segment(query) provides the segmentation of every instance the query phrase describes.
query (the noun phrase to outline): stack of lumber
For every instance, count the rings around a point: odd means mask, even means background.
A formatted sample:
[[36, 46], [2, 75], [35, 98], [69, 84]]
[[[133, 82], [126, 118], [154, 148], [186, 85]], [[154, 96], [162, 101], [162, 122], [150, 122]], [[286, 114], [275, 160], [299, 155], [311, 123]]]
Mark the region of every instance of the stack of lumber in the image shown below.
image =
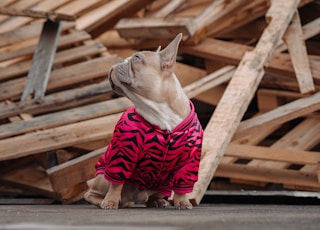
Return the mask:
[[[107, 80], [108, 69], [122, 57], [130, 55], [137, 50], [146, 49], [154, 50], [160, 45], [165, 46], [179, 31], [184, 34], [175, 71], [187, 94], [195, 103], [205, 130], [203, 149], [198, 181], [189, 199], [198, 205], [207, 189], [217, 189], [218, 178], [225, 178], [238, 189], [245, 185], [252, 185], [266, 189], [269, 184], [281, 185], [282, 189], [320, 191], [320, 115], [320, 48], [320, 2], [315, 0], [275, 0], [201, 0], [197, 1], [179, 0], [94, 0], [90, 1], [50, 0], [8, 0], [0, 2], [0, 192], [18, 189], [68, 203], [80, 200], [89, 180], [94, 176], [94, 163], [104, 151], [111, 137], [115, 123], [123, 111], [132, 104], [126, 99], [114, 95]], [[45, 69], [37, 57], [44, 55], [39, 51], [43, 40], [47, 40], [43, 27], [49, 21], [57, 21], [61, 23], [56, 46], [51, 53], [52, 65], [49, 65], [48, 79], [41, 79], [38, 73]], [[40, 80], [44, 84], [39, 87], [33, 87]]]

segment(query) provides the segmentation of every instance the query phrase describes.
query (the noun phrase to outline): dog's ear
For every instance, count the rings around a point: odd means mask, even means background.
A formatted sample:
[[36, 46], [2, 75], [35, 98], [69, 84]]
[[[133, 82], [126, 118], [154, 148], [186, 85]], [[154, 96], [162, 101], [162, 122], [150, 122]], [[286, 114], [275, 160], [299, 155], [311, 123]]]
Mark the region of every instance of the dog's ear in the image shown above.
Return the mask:
[[172, 72], [175, 62], [176, 64], [176, 58], [180, 41], [181, 41], [182, 35], [182, 33], [179, 33], [175, 38], [174, 40], [170, 42], [170, 43], [166, 48], [161, 51], [160, 52], [161, 66], [161, 70], [171, 70]]

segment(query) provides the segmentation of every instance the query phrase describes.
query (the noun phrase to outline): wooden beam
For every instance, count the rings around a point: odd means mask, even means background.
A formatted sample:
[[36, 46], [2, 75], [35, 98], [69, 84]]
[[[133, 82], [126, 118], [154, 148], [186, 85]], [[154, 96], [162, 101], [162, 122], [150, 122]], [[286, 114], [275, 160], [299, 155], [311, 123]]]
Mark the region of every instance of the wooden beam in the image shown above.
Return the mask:
[[[10, 52], [2, 52], [0, 57], [0, 61], [4, 61], [19, 57], [33, 54], [35, 49], [36, 49], [36, 41], [33, 41], [32, 43], [22, 47], [20, 46], [16, 46], [16, 44], [10, 45], [12, 46], [8, 46], [3, 50], [10, 50]], [[73, 32], [65, 35], [62, 35], [59, 40], [58, 47], [69, 46], [67, 45], [72, 45], [75, 43], [90, 39], [90, 35], [87, 33], [83, 31], [71, 31]]]
[[27, 112], [35, 115], [41, 113], [46, 113], [78, 106], [103, 100], [108, 99], [112, 93], [112, 89], [108, 81], [106, 80], [99, 83], [95, 84], [88, 85], [84, 87], [80, 88], [66, 90], [46, 96], [44, 102], [40, 104], [37, 104], [31, 101], [21, 101], [15, 104], [6, 105], [1, 107], [0, 114], [0, 119], [15, 116], [21, 113], [25, 113]]
[[221, 84], [230, 80], [235, 71], [235, 67], [233, 66], [227, 66], [218, 70], [199, 80], [183, 88], [188, 97], [191, 98], [195, 97], [200, 94], [204, 92]]
[[[88, 57], [99, 54], [106, 50], [106, 48], [100, 43], [95, 43], [91, 44], [82, 46], [79, 46], [58, 52], [55, 56], [53, 63], [53, 65], [57, 65], [62, 64], [65, 62], [69, 62], [80, 59], [82, 57]], [[2, 81], [7, 80], [13, 77], [28, 73], [29, 70], [31, 65], [32, 60], [27, 60], [25, 61], [20, 62], [17, 64], [8, 66], [8, 67], [1, 69], [0, 70], [0, 80]]]
[[59, 21], [55, 22], [48, 20], [44, 23], [40, 38], [40, 39], [34, 54], [32, 62], [31, 68], [28, 74], [26, 85], [21, 98], [22, 101], [29, 99], [30, 96], [35, 98], [32, 99], [38, 102], [43, 101], [49, 79], [54, 57], [56, 52], [59, 37], [61, 28], [61, 24]]
[[7, 138], [11, 136], [15, 136], [19, 135], [33, 131], [52, 128], [82, 121], [92, 119], [103, 116], [110, 115], [114, 113], [118, 113], [123, 111], [133, 105], [128, 99], [124, 98], [118, 98], [116, 99], [110, 100], [92, 104], [70, 109], [57, 112], [35, 117], [35, 118], [24, 121], [5, 124], [1, 126], [0, 135], [0, 139]]
[[[48, 83], [47, 90], [71, 85], [103, 76], [107, 76], [108, 69], [114, 64], [118, 62], [118, 57], [114, 56], [107, 56], [105, 57], [101, 57], [62, 68], [53, 70], [50, 78]], [[20, 78], [16, 79], [2, 83], [0, 90], [0, 100], [8, 99], [10, 98], [19, 96], [23, 90], [24, 85], [26, 79]]]
[[187, 2], [187, 0], [171, 0], [166, 4], [159, 10], [151, 14], [150, 17], [161, 18], [166, 17], [173, 12], [178, 8], [186, 4]]
[[315, 191], [320, 191], [320, 184], [317, 180], [317, 175], [311, 175], [307, 173], [302, 173], [295, 170], [283, 169], [261, 168], [263, 167], [257, 168], [257, 167], [244, 164], [227, 164], [223, 163], [219, 165], [219, 168], [215, 176], [228, 177], [242, 180], [244, 178], [251, 181], [259, 181], [268, 183], [273, 182], [271, 183], [276, 183], [283, 184], [284, 182], [289, 185], [299, 186], [304, 186]]
[[37, 10], [24, 9], [8, 8], [0, 7], [0, 14], [3, 14], [13, 16], [21, 16], [26, 17], [41, 18], [48, 19], [52, 21], [58, 21], [62, 20], [67, 21], [73, 21], [77, 18], [75, 16], [59, 13], [53, 12], [35, 11]]
[[145, 38], [158, 39], [171, 39], [175, 37], [178, 33], [182, 33], [184, 35], [183, 39], [186, 39], [186, 37], [190, 37], [194, 35], [196, 31], [195, 25], [194, 24], [194, 20], [191, 18], [173, 17], [175, 18], [134, 18], [136, 19], [128, 18], [123, 18], [116, 24], [115, 29], [117, 30], [121, 37], [126, 38], [135, 38], [140, 39], [141, 37]]
[[94, 165], [101, 155], [105, 152], [107, 147], [104, 147], [99, 149], [61, 164], [53, 167], [47, 170], [48, 175], [50, 179], [54, 192], [61, 193], [65, 189], [81, 183], [86, 181], [94, 177], [95, 172]]
[[[229, 156], [244, 159], [251, 159], [249, 160], [255, 159], [267, 161], [283, 162], [293, 164], [306, 164], [317, 165], [320, 160], [320, 153], [316, 152], [296, 150], [289, 150], [278, 148], [273, 148], [258, 146], [246, 145], [230, 143], [225, 153], [225, 156]], [[266, 165], [260, 165], [261, 168]], [[275, 168], [274, 166], [269, 168]]]
[[103, 5], [100, 6], [88, 13], [84, 15], [77, 20], [77, 24], [76, 28], [82, 30], [89, 32], [93, 37], [96, 37], [104, 32], [109, 29], [113, 28], [116, 23], [123, 17], [129, 17], [134, 14], [141, 9], [152, 2], [152, 0], [118, 0], [116, 1], [109, 1]]
[[261, 80], [264, 73], [264, 69], [268, 64], [277, 45], [284, 33], [300, 1], [297, 0], [291, 1], [282, 0], [272, 1], [271, 6], [266, 15], [269, 25], [264, 31], [254, 50], [245, 54], [229, 84], [205, 130], [203, 144], [203, 150], [199, 173], [199, 178], [194, 188], [193, 192], [189, 197], [195, 204], [199, 204], [205, 192], [213, 177], [215, 171], [235, 131], [240, 123], [241, 119], [247, 108]]
[[299, 84], [300, 90], [302, 94], [313, 92], [315, 89], [313, 81], [312, 74], [308, 60], [307, 50], [303, 37], [299, 13], [296, 11], [291, 24], [287, 29], [286, 33], [285, 33], [283, 38], [288, 48], [290, 56], [296, 75]]
[[[46, 130], [40, 131], [6, 139], [0, 140], [0, 161], [18, 158], [34, 154], [48, 151], [78, 144], [95, 140], [100, 140], [108, 137], [113, 134], [114, 126], [120, 117], [120, 114], [116, 114], [80, 122], [59, 127]], [[18, 145], [15, 143], [21, 143]]]
[[[211, 60], [217, 60], [229, 64], [234, 65], [238, 65], [242, 58], [245, 52], [251, 51], [255, 48], [247, 45], [224, 41], [210, 38], [206, 38], [200, 43], [196, 45], [192, 46], [183, 46], [180, 48], [180, 52], [204, 58]], [[293, 66], [291, 62], [289, 54], [277, 53], [273, 55], [269, 65], [265, 67], [267, 72], [278, 74], [294, 78], [296, 77]], [[312, 75], [314, 79], [320, 79], [320, 65], [319, 61], [309, 59]]]
[[278, 124], [278, 125], [299, 117], [304, 116], [320, 109], [320, 92], [315, 94], [308, 97], [302, 98], [289, 103], [263, 114], [244, 121], [240, 124], [237, 130], [234, 135], [233, 139], [238, 139], [239, 137], [254, 133], [255, 132], [264, 127], [269, 127], [267, 126]]

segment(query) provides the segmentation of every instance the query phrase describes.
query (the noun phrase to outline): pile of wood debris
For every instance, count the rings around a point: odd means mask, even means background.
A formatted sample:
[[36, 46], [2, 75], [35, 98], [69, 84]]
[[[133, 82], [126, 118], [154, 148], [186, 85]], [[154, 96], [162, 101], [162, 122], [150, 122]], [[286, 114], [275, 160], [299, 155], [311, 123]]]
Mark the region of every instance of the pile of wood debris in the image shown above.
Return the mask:
[[57, 0], [2, 0], [0, 4], [0, 188], [1, 194], [25, 192], [46, 196], [65, 203], [79, 201], [87, 187], [87, 181], [94, 176], [94, 165], [99, 156], [104, 152], [113, 132], [114, 126], [122, 111], [132, 105], [128, 100], [114, 95], [107, 80], [108, 68], [136, 50], [147, 49], [155, 50], [159, 45], [165, 46], [177, 33], [182, 32], [183, 38], [175, 71], [189, 97], [194, 100], [205, 129], [205, 133], [199, 179], [190, 198], [197, 205], [210, 185], [213, 190], [220, 186], [215, 178], [226, 178], [239, 189], [241, 184], [258, 186], [264, 189], [269, 183], [281, 185], [281, 189], [320, 191], [320, 91], [320, 0], [258, 0], [254, 1], [248, 0], [96, 0], [89, 1]]

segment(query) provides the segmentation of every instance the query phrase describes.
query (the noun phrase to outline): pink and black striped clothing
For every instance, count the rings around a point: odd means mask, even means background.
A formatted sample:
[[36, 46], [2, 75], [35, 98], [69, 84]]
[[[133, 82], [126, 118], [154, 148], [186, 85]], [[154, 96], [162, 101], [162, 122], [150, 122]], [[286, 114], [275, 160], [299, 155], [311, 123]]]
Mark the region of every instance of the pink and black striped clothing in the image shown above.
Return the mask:
[[191, 109], [190, 115], [172, 131], [163, 130], [158, 127], [151, 124], [136, 112], [134, 107], [130, 108], [123, 113], [115, 128], [113, 137], [105, 153], [96, 164], [96, 174], [103, 174], [108, 181], [114, 184], [134, 183], [140, 189], [149, 189], [157, 191], [165, 196], [169, 197], [173, 190], [175, 193], [182, 194], [192, 192], [194, 184], [198, 178], [198, 171], [200, 159], [203, 134], [203, 130], [195, 112], [193, 104], [190, 101]]

